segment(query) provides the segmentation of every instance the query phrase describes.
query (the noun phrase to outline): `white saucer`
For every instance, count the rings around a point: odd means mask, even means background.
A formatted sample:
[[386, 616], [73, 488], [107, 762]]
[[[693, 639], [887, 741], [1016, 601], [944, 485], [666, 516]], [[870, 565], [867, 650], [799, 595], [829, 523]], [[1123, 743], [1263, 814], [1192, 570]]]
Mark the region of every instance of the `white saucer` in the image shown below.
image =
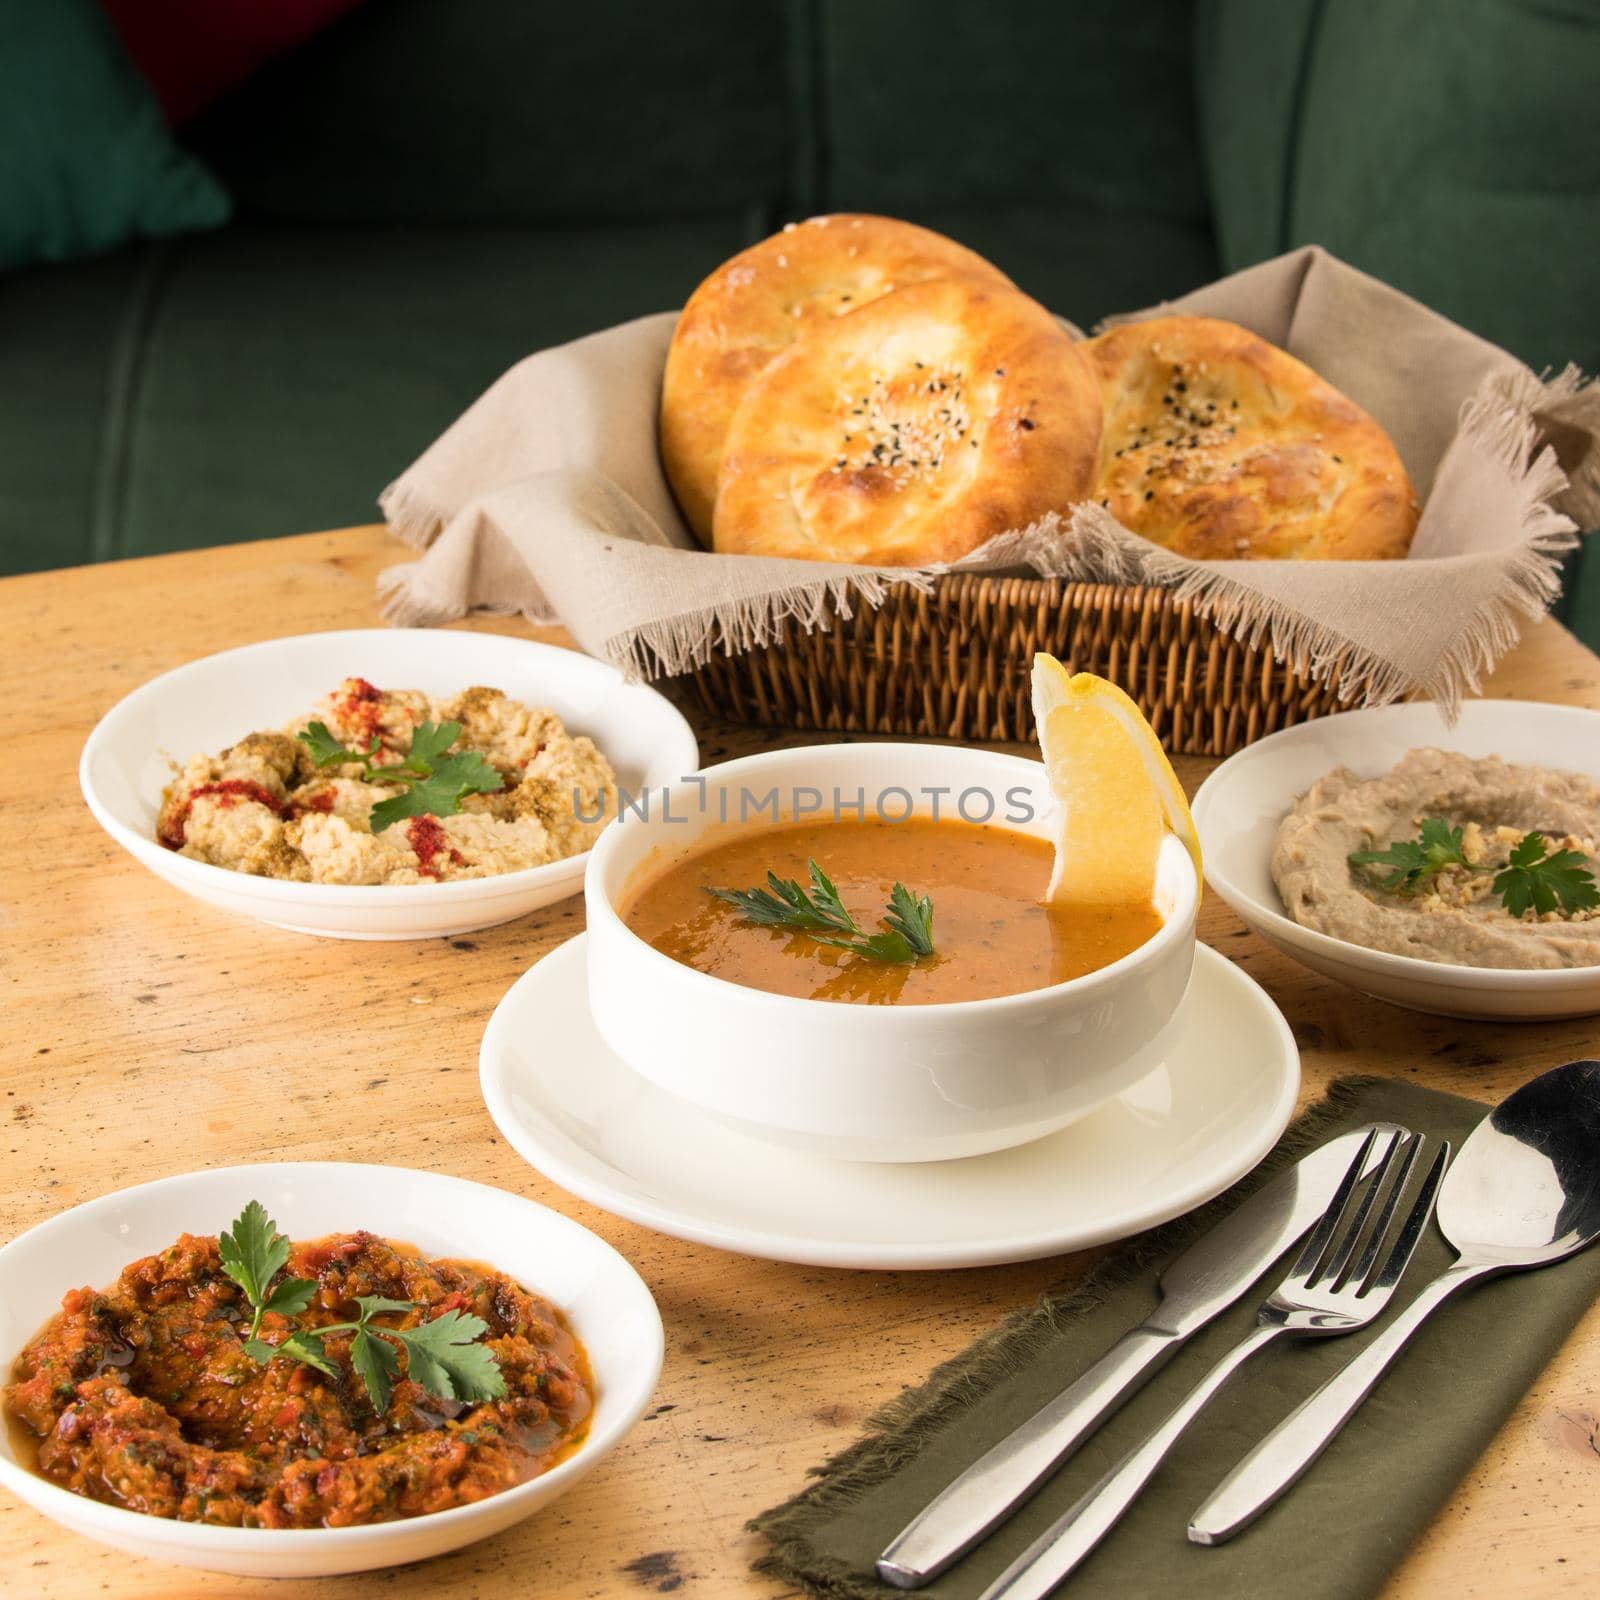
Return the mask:
[[587, 1005], [584, 934], [547, 955], [512, 987], [491, 1017], [480, 1052], [480, 1082], [489, 1113], [514, 1149], [543, 1174], [586, 1201], [660, 1232], [740, 1253], [811, 1265], [882, 1269], [954, 1268], [1035, 1259], [1124, 1237], [1194, 1208], [1250, 1170], [1270, 1150], [1294, 1110], [1300, 1077], [1298, 1052], [1281, 1013], [1255, 982], [1217, 953], [1200, 945], [1184, 1009], [1189, 1020], [1170, 1059], [1119, 1097], [1070, 1128], [1026, 1146], [964, 1159], [922, 1164], [871, 1164], [803, 1154], [737, 1132], [640, 1078], [606, 1048], [594, 1028]]

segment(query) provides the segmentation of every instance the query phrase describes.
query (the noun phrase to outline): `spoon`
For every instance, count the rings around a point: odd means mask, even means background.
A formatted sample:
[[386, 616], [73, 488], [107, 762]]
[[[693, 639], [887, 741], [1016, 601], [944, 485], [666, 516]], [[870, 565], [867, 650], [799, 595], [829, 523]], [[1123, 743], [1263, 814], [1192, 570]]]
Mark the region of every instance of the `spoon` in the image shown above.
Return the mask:
[[1435, 1219], [1459, 1258], [1422, 1290], [1370, 1345], [1305, 1401], [1244, 1458], [1197, 1511], [1187, 1528], [1190, 1541], [1211, 1545], [1228, 1540], [1274, 1502], [1304, 1473], [1354, 1412], [1416, 1329], [1454, 1293], [1477, 1280], [1511, 1271], [1537, 1268], [1565, 1259], [1600, 1237], [1600, 1060], [1585, 1059], [1550, 1070], [1518, 1089], [1492, 1110], [1464, 1142], [1440, 1189]]

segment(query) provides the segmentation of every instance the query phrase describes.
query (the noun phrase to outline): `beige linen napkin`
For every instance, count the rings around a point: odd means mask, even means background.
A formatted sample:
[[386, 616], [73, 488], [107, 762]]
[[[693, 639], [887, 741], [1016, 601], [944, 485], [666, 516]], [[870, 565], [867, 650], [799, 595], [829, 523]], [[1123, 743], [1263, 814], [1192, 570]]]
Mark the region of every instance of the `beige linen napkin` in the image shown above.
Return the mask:
[[1425, 505], [1409, 558], [1402, 562], [1196, 562], [1151, 545], [1095, 505], [1064, 506], [1030, 527], [1005, 533], [951, 568], [897, 569], [713, 554], [700, 549], [678, 512], [658, 460], [655, 411], [675, 314], [652, 315], [527, 358], [501, 377], [379, 500], [392, 531], [427, 554], [379, 578], [385, 617], [401, 625], [438, 624], [480, 607], [566, 624], [583, 648], [638, 676], [676, 675], [710, 658], [780, 640], [786, 627], [823, 628], [857, 604], [878, 605], [892, 583], [925, 587], [943, 570], [1034, 571], [1043, 575], [1168, 585], [1237, 637], [1270, 640], [1275, 655], [1321, 678], [1337, 671], [1341, 697], [1374, 705], [1420, 689], [1450, 709], [1556, 595], [1558, 562], [1581, 528], [1600, 524], [1600, 389], [1573, 369], [1543, 380], [1506, 353], [1315, 247], [1306, 247], [1117, 322], [1181, 311], [1235, 320], [1301, 358], [1371, 412], [1393, 437]]

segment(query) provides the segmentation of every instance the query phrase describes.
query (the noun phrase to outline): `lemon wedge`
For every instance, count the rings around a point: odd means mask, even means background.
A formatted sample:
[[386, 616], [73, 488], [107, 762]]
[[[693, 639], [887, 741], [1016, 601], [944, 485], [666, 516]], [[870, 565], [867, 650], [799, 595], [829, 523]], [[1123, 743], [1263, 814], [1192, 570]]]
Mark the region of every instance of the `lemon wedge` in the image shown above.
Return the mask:
[[1049, 904], [1146, 904], [1153, 898], [1157, 857], [1163, 839], [1169, 831], [1183, 842], [1203, 880], [1200, 845], [1185, 795], [1156, 734], [1134, 701], [1113, 683], [1088, 672], [1070, 674], [1051, 654], [1037, 653], [1032, 666], [1032, 704], [1042, 753], [1057, 806], [1054, 867], [1046, 899]]

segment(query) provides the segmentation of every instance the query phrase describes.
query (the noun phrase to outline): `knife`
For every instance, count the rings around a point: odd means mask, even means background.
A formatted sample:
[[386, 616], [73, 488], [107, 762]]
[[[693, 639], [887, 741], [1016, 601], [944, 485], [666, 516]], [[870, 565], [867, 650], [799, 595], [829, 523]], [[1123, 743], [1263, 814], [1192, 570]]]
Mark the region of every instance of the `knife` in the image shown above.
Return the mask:
[[1385, 1148], [1387, 1132], [1405, 1132], [1389, 1122], [1363, 1126], [1315, 1149], [1236, 1208], [1167, 1267], [1159, 1281], [1160, 1302], [1149, 1318], [1128, 1332], [1087, 1371], [956, 1478], [893, 1539], [875, 1563], [878, 1578], [899, 1588], [917, 1589], [942, 1572], [1030, 1499], [1094, 1429], [1162, 1366], [1188, 1338], [1227, 1308], [1310, 1229], [1327, 1205], [1362, 1141], [1375, 1127], [1374, 1151]]

